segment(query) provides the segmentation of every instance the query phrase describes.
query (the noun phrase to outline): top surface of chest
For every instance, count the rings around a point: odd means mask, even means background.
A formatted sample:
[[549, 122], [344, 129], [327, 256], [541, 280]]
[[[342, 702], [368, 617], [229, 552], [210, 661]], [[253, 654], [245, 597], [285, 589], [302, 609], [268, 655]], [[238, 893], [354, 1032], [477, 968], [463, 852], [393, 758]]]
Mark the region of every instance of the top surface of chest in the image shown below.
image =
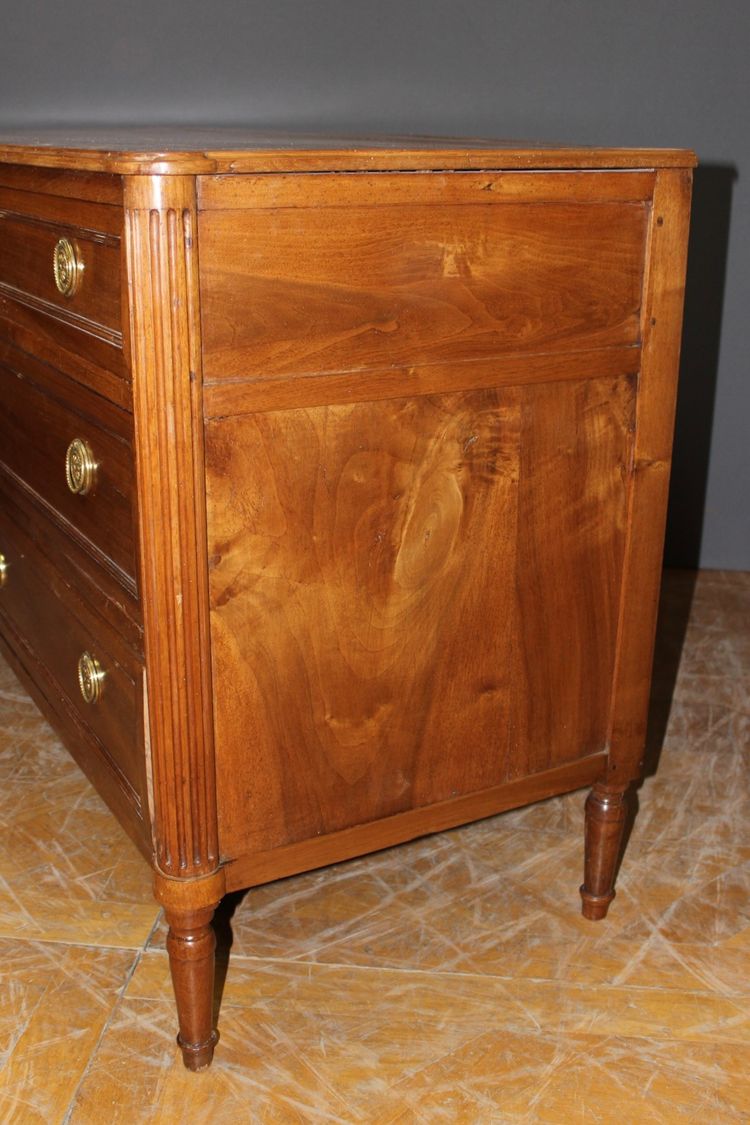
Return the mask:
[[169, 173], [197, 174], [288, 171], [437, 170], [503, 168], [614, 168], [692, 166], [695, 162], [694, 153], [681, 149], [611, 148], [467, 137], [350, 136], [331, 134], [311, 134], [234, 128], [149, 127], [121, 128], [22, 130], [0, 132], [0, 161], [45, 167], [128, 174]]

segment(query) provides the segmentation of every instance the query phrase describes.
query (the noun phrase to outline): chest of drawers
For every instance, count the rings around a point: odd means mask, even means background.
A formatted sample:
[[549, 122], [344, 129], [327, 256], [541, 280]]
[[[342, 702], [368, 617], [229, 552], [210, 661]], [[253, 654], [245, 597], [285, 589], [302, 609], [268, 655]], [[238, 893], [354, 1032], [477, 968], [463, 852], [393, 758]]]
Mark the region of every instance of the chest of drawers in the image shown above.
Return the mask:
[[153, 868], [157, 899], [164, 905], [183, 1056], [193, 1070], [212, 1057], [213, 910], [224, 894], [588, 785], [583, 912], [603, 919], [611, 900], [629, 787], [641, 770], [670, 456], [693, 155], [682, 151], [543, 148], [478, 141], [360, 141], [187, 131], [170, 136], [113, 133], [0, 138], [0, 647]]

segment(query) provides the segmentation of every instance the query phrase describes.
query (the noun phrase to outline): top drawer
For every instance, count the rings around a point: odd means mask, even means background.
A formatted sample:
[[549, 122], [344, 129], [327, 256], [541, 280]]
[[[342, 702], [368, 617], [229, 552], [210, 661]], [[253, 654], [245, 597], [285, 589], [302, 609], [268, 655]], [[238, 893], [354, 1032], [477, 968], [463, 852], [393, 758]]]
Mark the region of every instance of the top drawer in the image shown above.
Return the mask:
[[539, 173], [215, 176], [201, 180], [199, 228], [205, 376], [208, 382], [272, 378], [289, 374], [328, 373], [486, 360], [497, 356], [635, 345], [639, 342], [642, 284], [652, 173]]
[[20, 192], [1, 190], [0, 195], [0, 294], [28, 307], [115, 343], [121, 341], [120, 212], [118, 208]]

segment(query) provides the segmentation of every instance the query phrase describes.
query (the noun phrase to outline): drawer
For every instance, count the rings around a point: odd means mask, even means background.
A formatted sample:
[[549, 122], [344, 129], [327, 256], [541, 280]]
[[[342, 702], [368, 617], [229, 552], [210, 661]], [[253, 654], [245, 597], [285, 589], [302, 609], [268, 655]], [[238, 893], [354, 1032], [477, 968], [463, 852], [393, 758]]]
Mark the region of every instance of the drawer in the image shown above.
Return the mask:
[[[609, 198], [595, 198], [602, 182], [595, 175], [569, 177], [559, 174], [540, 177], [531, 202], [517, 200], [504, 187], [504, 177], [487, 175], [315, 176], [267, 176], [204, 191], [207, 207], [199, 216], [205, 378], [209, 382], [268, 379], [285, 375], [376, 370], [485, 360], [504, 355], [576, 351], [638, 345], [643, 265], [649, 206], [645, 199], [617, 198], [617, 180]], [[632, 195], [632, 182], [623, 177], [622, 196]]]
[[[15, 506], [5, 503], [0, 521], [0, 553], [2, 557], [2, 586], [0, 590], [0, 621], [3, 631], [22, 658], [25, 649], [44, 670], [44, 678], [61, 698], [50, 702], [59, 708], [61, 699], [68, 710], [72, 711], [110, 767], [115, 771], [138, 808], [144, 802], [145, 778], [143, 723], [143, 673], [140, 659], [93, 609], [81, 593], [74, 574], [63, 574], [22, 529], [22, 519], [14, 519]], [[90, 695], [86, 701], [82, 693], [84, 688]]]
[[49, 367], [0, 340], [0, 463], [37, 495], [68, 532], [84, 540], [98, 561], [124, 575], [130, 587], [135, 582], [134, 477], [131, 416], [80, 388]]
[[121, 331], [121, 277], [120, 238], [110, 232], [94, 230], [68, 222], [62, 223], [3, 207], [0, 198], [0, 293], [84, 331], [119, 339]]

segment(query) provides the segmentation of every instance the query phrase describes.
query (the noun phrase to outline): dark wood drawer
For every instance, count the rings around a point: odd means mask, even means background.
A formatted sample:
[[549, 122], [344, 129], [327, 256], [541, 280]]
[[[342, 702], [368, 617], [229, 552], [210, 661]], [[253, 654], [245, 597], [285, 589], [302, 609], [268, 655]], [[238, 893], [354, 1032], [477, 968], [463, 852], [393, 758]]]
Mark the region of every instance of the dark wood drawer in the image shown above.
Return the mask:
[[[0, 288], [5, 294], [56, 319], [60, 318], [84, 331], [101, 329], [120, 334], [121, 328], [120, 237], [107, 230], [94, 230], [80, 224], [87, 216], [75, 212], [68, 201], [61, 201], [70, 213], [64, 222], [26, 212], [34, 210], [31, 206], [24, 208], [23, 193], [17, 193], [10, 206], [0, 195]], [[75, 279], [72, 292], [66, 294], [56, 285], [54, 263], [57, 255], [59, 282], [64, 283], [65, 252], [74, 255], [77, 266], [70, 271], [70, 277]]]
[[[68, 533], [83, 539], [99, 562], [116, 570], [134, 587], [136, 570], [134, 516], [134, 476], [131, 416], [95, 395], [81, 391], [53, 369], [0, 340], [0, 463], [39, 498]], [[95, 466], [91, 472], [76, 475], [76, 465], [89, 455]]]
[[648, 206], [636, 197], [647, 185], [622, 175], [614, 184], [596, 176], [537, 175], [526, 199], [518, 198], [506, 175], [422, 176], [268, 176], [204, 188], [205, 211], [199, 216], [205, 374], [207, 382], [277, 378], [284, 375], [376, 370], [486, 360], [496, 356], [631, 346], [639, 342], [642, 277]]
[[[145, 777], [143, 719], [143, 672], [141, 659], [105, 621], [82, 594], [74, 572], [63, 573], [23, 530], [23, 502], [19, 507], [6, 501], [0, 519], [0, 553], [2, 557], [2, 586], [0, 590], [0, 623], [12, 647], [24, 658], [24, 651], [43, 667], [46, 681], [60, 698], [51, 701], [59, 710], [61, 702], [74, 713], [139, 809], [145, 801]], [[100, 695], [94, 702], [83, 699], [80, 675], [86, 680], [85, 653], [103, 673], [98, 688]]]

